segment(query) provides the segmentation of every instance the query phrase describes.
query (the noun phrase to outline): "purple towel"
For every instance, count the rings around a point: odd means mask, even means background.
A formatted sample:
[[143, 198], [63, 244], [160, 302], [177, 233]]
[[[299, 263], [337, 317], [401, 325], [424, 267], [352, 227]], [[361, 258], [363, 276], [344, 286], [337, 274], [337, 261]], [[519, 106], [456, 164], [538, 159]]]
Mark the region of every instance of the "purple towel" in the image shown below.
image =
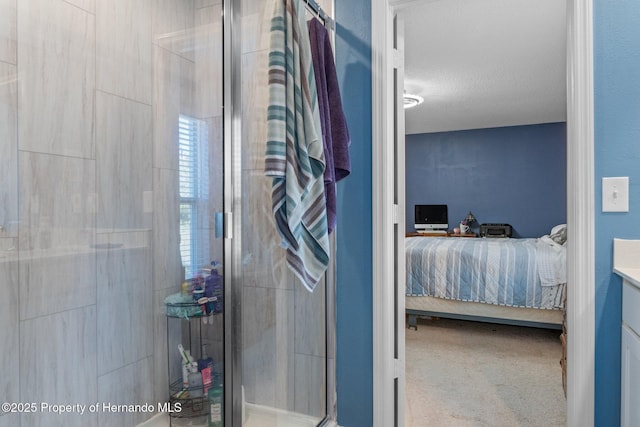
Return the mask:
[[329, 33], [318, 19], [313, 18], [308, 23], [311, 47], [316, 83], [326, 165], [324, 175], [328, 231], [330, 232], [336, 227], [336, 182], [350, 174], [351, 168], [349, 153], [350, 139], [346, 120], [343, 110]]

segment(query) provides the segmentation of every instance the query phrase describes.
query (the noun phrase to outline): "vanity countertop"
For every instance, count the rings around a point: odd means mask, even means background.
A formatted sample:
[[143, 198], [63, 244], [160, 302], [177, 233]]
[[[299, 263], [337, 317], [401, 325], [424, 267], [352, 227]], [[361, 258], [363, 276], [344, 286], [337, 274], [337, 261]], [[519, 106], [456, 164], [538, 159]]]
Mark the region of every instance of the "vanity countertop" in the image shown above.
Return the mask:
[[616, 273], [638, 288], [640, 288], [640, 268], [614, 268], [614, 272]]
[[640, 288], [640, 240], [633, 240], [619, 239], [615, 238], [613, 242], [613, 271], [625, 279], [631, 284], [639, 288]]

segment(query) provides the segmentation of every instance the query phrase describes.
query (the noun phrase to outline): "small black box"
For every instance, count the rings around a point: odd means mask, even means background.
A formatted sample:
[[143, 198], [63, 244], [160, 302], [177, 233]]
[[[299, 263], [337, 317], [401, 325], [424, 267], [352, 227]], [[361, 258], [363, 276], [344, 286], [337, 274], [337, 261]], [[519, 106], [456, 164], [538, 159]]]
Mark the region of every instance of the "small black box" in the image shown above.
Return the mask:
[[480, 237], [501, 238], [506, 238], [512, 236], [512, 226], [508, 224], [485, 223], [480, 225]]

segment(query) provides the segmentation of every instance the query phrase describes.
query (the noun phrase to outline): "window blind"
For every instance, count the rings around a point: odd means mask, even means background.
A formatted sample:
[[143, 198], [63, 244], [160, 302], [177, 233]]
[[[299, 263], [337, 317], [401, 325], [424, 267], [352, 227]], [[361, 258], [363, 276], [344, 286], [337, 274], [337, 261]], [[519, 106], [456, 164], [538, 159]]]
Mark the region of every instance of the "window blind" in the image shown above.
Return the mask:
[[180, 114], [178, 124], [179, 187], [180, 199], [180, 250], [186, 278], [194, 277], [201, 268], [209, 264], [208, 217], [207, 213], [209, 194], [209, 162], [207, 126], [203, 121]]

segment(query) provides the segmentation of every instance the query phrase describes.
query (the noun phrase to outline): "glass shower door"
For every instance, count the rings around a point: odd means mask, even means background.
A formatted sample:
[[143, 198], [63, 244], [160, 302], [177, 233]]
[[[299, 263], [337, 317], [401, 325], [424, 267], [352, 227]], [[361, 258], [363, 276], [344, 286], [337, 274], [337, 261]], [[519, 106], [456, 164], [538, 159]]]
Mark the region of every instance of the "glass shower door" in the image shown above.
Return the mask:
[[[313, 292], [309, 292], [288, 268], [275, 225], [271, 204], [271, 178], [265, 176], [266, 122], [268, 95], [268, 62], [270, 21], [275, 3], [270, 1], [241, 0], [241, 38], [239, 66], [241, 70], [240, 95], [242, 106], [241, 118], [242, 128], [239, 181], [242, 195], [234, 209], [234, 213], [239, 220], [237, 242], [239, 250], [238, 275], [234, 282], [240, 302], [240, 338], [238, 344], [242, 407], [242, 422], [234, 425], [269, 427], [284, 426], [315, 426], [321, 424], [331, 412], [327, 389], [335, 389], [327, 380], [333, 366], [333, 338], [330, 327], [333, 304], [327, 302], [333, 299], [333, 266]], [[331, 2], [321, 2], [324, 10], [331, 11]]]
[[[219, 232], [221, 224], [219, 212], [223, 212], [225, 188], [223, 82], [223, 4], [216, 1], [181, 0], [158, 3], [157, 7], [165, 10], [164, 20], [182, 25], [159, 28], [154, 34], [158, 44], [155, 109], [160, 134], [166, 150], [160, 158], [168, 161], [165, 202], [172, 215], [164, 225], [176, 240], [170, 246], [178, 250], [180, 286], [170, 288], [167, 309], [185, 310], [165, 318], [167, 330], [168, 392], [172, 405], [180, 404], [180, 410], [170, 414], [172, 425], [224, 426], [225, 307], [223, 282], [226, 275], [224, 235]], [[179, 343], [192, 357], [193, 361], [184, 378], [184, 359], [178, 349]], [[194, 307], [180, 306], [183, 301], [197, 302]]]

